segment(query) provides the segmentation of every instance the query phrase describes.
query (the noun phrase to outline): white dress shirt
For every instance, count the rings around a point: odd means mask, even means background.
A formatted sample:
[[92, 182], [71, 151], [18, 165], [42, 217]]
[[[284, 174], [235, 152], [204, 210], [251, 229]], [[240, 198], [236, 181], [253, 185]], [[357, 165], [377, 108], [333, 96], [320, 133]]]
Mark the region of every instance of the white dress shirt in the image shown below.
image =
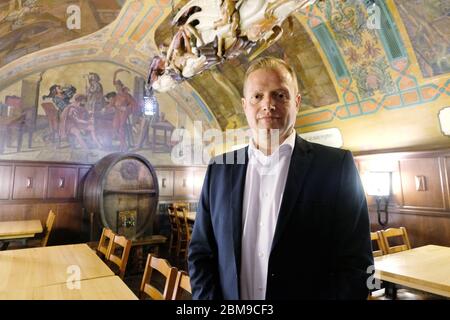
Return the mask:
[[278, 149], [268, 156], [259, 151], [251, 139], [248, 150], [249, 162], [247, 168], [243, 202], [242, 223], [243, 229], [241, 247], [240, 294], [240, 298], [246, 300], [264, 300], [266, 291], [268, 264], [274, 234], [287, 177], [290, 161], [295, 143], [296, 133], [294, 129], [293, 131]]

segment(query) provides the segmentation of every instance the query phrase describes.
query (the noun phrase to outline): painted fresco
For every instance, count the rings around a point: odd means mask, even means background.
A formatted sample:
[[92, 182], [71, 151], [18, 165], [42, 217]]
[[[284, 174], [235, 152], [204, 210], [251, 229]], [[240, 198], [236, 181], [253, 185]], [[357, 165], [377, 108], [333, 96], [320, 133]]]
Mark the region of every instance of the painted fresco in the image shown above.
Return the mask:
[[[0, 2], [0, 67], [30, 53], [78, 38], [96, 31], [111, 23], [117, 17], [123, 4], [122, 1], [108, 0], [93, 0], [89, 1], [83, 0], [5, 0]], [[70, 5], [76, 5], [79, 9], [79, 28], [68, 27], [67, 21], [72, 19], [72, 14], [68, 14], [67, 10]]]
[[[145, 80], [136, 73], [109, 63], [86, 63], [55, 67], [40, 74], [31, 76], [0, 92], [0, 159], [71, 161], [93, 163], [109, 153], [119, 151], [137, 152], [148, 157], [155, 163], [170, 164], [170, 154], [177, 141], [170, 140], [173, 130], [177, 127], [192, 128], [192, 120], [186, 113], [170, 96], [161, 94], [153, 114], [144, 114], [143, 88]], [[30, 105], [29, 101], [37, 101], [37, 105]]]
[[375, 29], [371, 29], [367, 27], [368, 12], [366, 8], [360, 0], [337, 1], [326, 0], [318, 3], [314, 12], [323, 20], [327, 22], [337, 43], [340, 48], [347, 65], [355, 86], [361, 98], [366, 98], [371, 97], [377, 94], [387, 94], [395, 91], [395, 86], [389, 71], [389, 65], [386, 59], [384, 50]]
[[400, 15], [407, 31], [423, 76], [427, 78], [443, 74], [450, 72], [450, 1], [446, 0], [417, 0], [413, 1], [407, 0], [395, 0]]

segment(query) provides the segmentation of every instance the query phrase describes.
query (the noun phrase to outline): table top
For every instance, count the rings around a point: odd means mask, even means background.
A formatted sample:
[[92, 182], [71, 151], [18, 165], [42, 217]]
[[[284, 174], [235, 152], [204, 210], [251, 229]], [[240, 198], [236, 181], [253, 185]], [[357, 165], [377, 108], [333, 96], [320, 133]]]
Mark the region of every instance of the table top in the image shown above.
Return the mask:
[[32, 288], [30, 289], [12, 290], [5, 292], [0, 292], [0, 300], [139, 300], [136, 296], [118, 276], [110, 276], [106, 277], [103, 277], [79, 281]]
[[429, 245], [392, 254], [381, 256], [375, 258], [375, 277], [383, 280], [443, 296], [450, 297], [450, 247], [446, 247], [433, 245]]
[[[186, 214], [187, 219], [191, 221], [192, 222], [194, 222], [196, 217], [196, 212], [187, 212], [187, 216]], [[183, 218], [183, 214], [178, 211], [177, 212], [179, 218]]]
[[8, 239], [23, 238], [28, 238], [33, 237], [37, 233], [41, 233], [43, 230], [40, 220], [22, 220], [18, 221], [0, 221], [0, 240]]
[[68, 245], [44, 247], [24, 249], [0, 251], [0, 292], [4, 291], [38, 287], [66, 283], [66, 281], [75, 275], [79, 275], [79, 280], [83, 280], [115, 275], [110, 268], [85, 244], [77, 244], [73, 245]]

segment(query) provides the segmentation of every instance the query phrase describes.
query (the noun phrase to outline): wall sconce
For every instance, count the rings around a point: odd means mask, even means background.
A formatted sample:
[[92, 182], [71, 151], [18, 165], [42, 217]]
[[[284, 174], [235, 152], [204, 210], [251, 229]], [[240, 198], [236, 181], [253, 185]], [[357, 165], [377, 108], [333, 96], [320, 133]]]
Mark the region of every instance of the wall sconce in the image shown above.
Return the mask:
[[[389, 199], [391, 192], [391, 172], [368, 172], [366, 175], [366, 191], [369, 196], [374, 196], [376, 201], [377, 207], [377, 213], [378, 221], [381, 226], [386, 226], [388, 223], [388, 209]], [[382, 213], [384, 213], [384, 221], [382, 218]], [[383, 206], [384, 201], [384, 209], [380, 208]]]

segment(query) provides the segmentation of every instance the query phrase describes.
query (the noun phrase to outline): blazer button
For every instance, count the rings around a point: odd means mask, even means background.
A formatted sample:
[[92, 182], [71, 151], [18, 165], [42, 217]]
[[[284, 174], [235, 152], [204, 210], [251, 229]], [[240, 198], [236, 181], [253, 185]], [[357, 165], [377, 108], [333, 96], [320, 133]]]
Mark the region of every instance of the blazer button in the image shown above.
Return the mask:
[[275, 277], [275, 273], [273, 273], [272, 272], [271, 277]]

